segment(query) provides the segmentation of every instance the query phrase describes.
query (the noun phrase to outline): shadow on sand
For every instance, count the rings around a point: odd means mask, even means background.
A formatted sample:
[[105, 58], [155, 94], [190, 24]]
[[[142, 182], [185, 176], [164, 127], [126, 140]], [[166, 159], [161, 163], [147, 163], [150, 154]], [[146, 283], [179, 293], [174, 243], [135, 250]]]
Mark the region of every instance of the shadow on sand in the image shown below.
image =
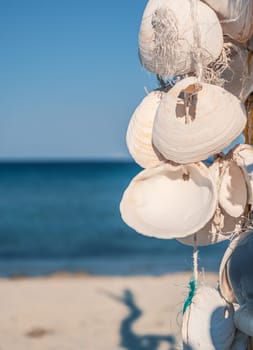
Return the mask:
[[163, 350], [176, 350], [176, 344], [174, 336], [152, 335], [139, 335], [134, 332], [132, 328], [134, 323], [141, 317], [143, 313], [138, 307], [135, 302], [133, 293], [129, 290], [125, 290], [123, 296], [124, 297], [119, 297], [111, 295], [109, 296], [127, 306], [129, 310], [129, 314], [122, 321], [120, 327], [120, 333], [121, 339], [120, 346], [128, 350], [158, 350], [161, 345]]

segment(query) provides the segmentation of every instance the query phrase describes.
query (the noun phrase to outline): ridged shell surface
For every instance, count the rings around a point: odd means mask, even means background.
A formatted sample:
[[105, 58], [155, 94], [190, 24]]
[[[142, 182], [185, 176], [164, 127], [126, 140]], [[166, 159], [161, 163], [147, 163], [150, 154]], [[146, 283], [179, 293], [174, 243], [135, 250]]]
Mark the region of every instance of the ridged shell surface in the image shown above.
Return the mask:
[[222, 207], [230, 216], [237, 217], [241, 216], [244, 212], [247, 202], [247, 192], [248, 194], [247, 186], [243, 172], [239, 166], [233, 161], [228, 161], [224, 166], [224, 170], [222, 175], [219, 192], [219, 202]]
[[204, 0], [204, 2], [210, 6], [218, 15], [221, 21], [222, 26], [224, 34], [229, 36], [236, 41], [241, 42], [245, 42], [250, 39], [253, 33], [253, 23], [252, 19], [253, 15], [253, 4], [252, 0]]
[[146, 96], [141, 103], [137, 108], [134, 113], [131, 119], [128, 127], [126, 140], [129, 152], [133, 158], [141, 167], [146, 168], [152, 167], [158, 165], [163, 158], [161, 154], [155, 149], [152, 143], [152, 132], [154, 120], [156, 113], [158, 107], [161, 101], [162, 96], [164, 93], [160, 91], [153, 91]]
[[195, 70], [195, 62], [193, 57], [196, 52], [196, 48], [195, 31], [198, 31], [200, 35], [199, 42], [200, 40], [201, 60], [203, 65], [207, 65], [218, 58], [222, 50], [223, 44], [222, 30], [218, 19], [215, 13], [210, 7], [199, 1], [197, 3], [196, 17], [194, 17], [192, 4], [191, 0], [150, 0], [145, 9], [142, 20], [139, 35], [139, 54], [142, 65], [148, 70], [157, 74], [168, 76], [181, 75]]
[[193, 233], [203, 227], [211, 218], [214, 214], [217, 204], [217, 194], [216, 187], [207, 167], [203, 163], [193, 164], [185, 166], [176, 166], [166, 163], [153, 168], [146, 169], [137, 175], [132, 181], [124, 193], [120, 205], [120, 209], [123, 220], [131, 227], [141, 234], [165, 239], [172, 238], [184, 237]]
[[202, 286], [197, 289], [190, 305], [187, 309], [183, 317], [182, 336], [184, 346], [183, 349], [186, 350], [230, 350], [234, 338], [235, 330], [233, 319], [233, 310], [232, 306], [228, 306], [217, 290], [207, 286]]
[[197, 78], [191, 77], [179, 81], [169, 92], [165, 94], [157, 111], [154, 123], [153, 134], [153, 142], [155, 146], [166, 159], [183, 164], [196, 162], [207, 159], [211, 155], [218, 153], [228, 146], [240, 135], [244, 128], [246, 123], [246, 115], [244, 106], [236, 97], [224, 89], [214, 85], [201, 83], [201, 90], [195, 93], [192, 97], [191, 107], [187, 111], [184, 98], [180, 97], [180, 93], [187, 90], [192, 86], [197, 86]]

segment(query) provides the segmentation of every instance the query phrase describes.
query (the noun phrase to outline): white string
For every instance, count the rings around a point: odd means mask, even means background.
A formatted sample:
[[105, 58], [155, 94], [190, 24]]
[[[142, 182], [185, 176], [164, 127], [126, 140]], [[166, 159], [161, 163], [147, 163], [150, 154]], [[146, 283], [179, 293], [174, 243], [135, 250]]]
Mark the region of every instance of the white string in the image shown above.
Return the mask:
[[191, 0], [191, 10], [193, 25], [193, 35], [195, 46], [194, 48], [193, 46], [193, 50], [192, 54], [195, 61], [196, 69], [196, 73], [199, 83], [202, 79], [203, 72], [202, 59], [201, 45], [200, 32], [198, 22], [198, 0]]
[[196, 283], [197, 285], [198, 279], [198, 256], [197, 241], [197, 237], [195, 233], [194, 238], [194, 243], [193, 260], [193, 276]]

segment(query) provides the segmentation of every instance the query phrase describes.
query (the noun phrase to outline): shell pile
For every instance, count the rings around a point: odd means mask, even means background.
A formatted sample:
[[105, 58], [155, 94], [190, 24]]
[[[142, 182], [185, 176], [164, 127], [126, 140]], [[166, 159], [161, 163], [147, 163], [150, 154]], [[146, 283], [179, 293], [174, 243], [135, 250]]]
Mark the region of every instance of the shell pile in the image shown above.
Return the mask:
[[[126, 224], [141, 234], [162, 239], [177, 239], [182, 243], [196, 247], [212, 244], [238, 237], [231, 243], [237, 245], [250, 225], [246, 217], [247, 211], [253, 204], [253, 146], [246, 144], [237, 144], [237, 139], [244, 131], [247, 140], [251, 140], [253, 75], [253, 60], [251, 51], [253, 47], [253, 0], [149, 0], [144, 11], [139, 32], [139, 57], [143, 67], [157, 75], [160, 86], [145, 97], [133, 113], [127, 132], [127, 147], [132, 157], [144, 170], [134, 177], [125, 191], [120, 204], [121, 215]], [[239, 293], [235, 286], [237, 282], [231, 277], [237, 270], [238, 258], [233, 265], [231, 256], [226, 253], [221, 266], [219, 291], [199, 286], [184, 316], [183, 329], [184, 349], [246, 349], [249, 336], [253, 336], [253, 284], [247, 283]], [[202, 340], [198, 339], [197, 327], [203, 327], [201, 334]], [[252, 303], [247, 299], [252, 294]]]

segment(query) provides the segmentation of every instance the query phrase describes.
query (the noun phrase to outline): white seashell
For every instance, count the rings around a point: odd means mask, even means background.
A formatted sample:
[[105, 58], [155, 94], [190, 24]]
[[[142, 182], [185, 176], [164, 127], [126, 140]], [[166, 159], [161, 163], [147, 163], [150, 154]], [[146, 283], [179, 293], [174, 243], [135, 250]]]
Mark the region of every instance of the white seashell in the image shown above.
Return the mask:
[[183, 238], [179, 238], [178, 241], [184, 244], [192, 246], [205, 246], [214, 244], [219, 243], [230, 238], [233, 233], [238, 230], [239, 224], [239, 219], [229, 216], [228, 214], [218, 207], [213, 217], [204, 227], [194, 234]]
[[220, 291], [223, 297], [227, 302], [232, 303], [236, 303], [238, 302], [234, 291], [232, 287], [230, 279], [228, 273], [228, 263], [235, 249], [241, 241], [251, 233], [250, 231], [246, 231], [244, 232], [240, 232], [240, 234], [238, 237], [231, 241], [228, 247], [225, 252], [220, 265], [219, 274], [219, 285]]
[[204, 2], [210, 6], [218, 15], [221, 21], [222, 26], [224, 34], [229, 36], [233, 39], [239, 42], [245, 42], [250, 39], [253, 33], [253, 23], [252, 19], [253, 13], [253, 4], [252, 0], [204, 0]]
[[239, 166], [235, 162], [231, 161], [227, 161], [224, 165], [223, 172], [220, 182], [219, 195], [219, 202], [221, 206], [230, 216], [237, 217], [241, 216], [244, 212], [245, 208], [247, 204], [247, 186], [243, 172]]
[[243, 171], [246, 183], [248, 187], [248, 203], [252, 205], [253, 203], [253, 147], [249, 145], [245, 144], [241, 144], [234, 148], [232, 155], [233, 158]]
[[233, 319], [233, 307], [227, 304], [216, 289], [206, 286], [201, 286], [197, 291], [192, 300], [192, 302], [187, 309], [183, 317], [182, 333], [182, 337], [184, 345], [184, 349], [204, 350], [230, 350], [234, 338], [235, 330]]
[[238, 330], [236, 330], [236, 332], [234, 340], [232, 346], [230, 350], [248, 350], [249, 338], [246, 334], [243, 333]]
[[235, 311], [234, 318], [234, 322], [236, 327], [242, 332], [249, 336], [253, 337], [253, 307], [252, 305], [250, 306], [246, 304], [241, 306]]
[[224, 88], [240, 99], [244, 103], [248, 97], [253, 90], [253, 60], [246, 48], [233, 44], [231, 44], [231, 54], [229, 58], [229, 67], [223, 72], [222, 77], [225, 81]]
[[132, 181], [124, 193], [120, 206], [121, 214], [124, 221], [138, 232], [144, 235], [167, 239], [172, 238], [184, 237], [195, 232], [204, 226], [211, 218], [214, 214], [217, 204], [217, 196], [216, 187], [207, 167], [202, 163], [194, 164], [183, 166], [174, 166], [168, 163], [164, 163], [154, 168], [147, 169], [138, 174]]
[[203, 3], [199, 1], [196, 2], [197, 9], [196, 10], [197, 18], [194, 18], [194, 13], [191, 0], [150, 0], [145, 9], [142, 20], [139, 35], [139, 54], [142, 65], [148, 70], [156, 73], [160, 75], [171, 76], [180, 75], [194, 71], [196, 63], [193, 57], [196, 52], [196, 42], [195, 35], [197, 30], [200, 36], [199, 40], [201, 53], [201, 61], [204, 66], [216, 60], [222, 52], [223, 43], [222, 30], [218, 19], [214, 11]]
[[[191, 163], [206, 159], [211, 155], [218, 153], [223, 149], [229, 145], [240, 135], [246, 124], [246, 118], [245, 109], [242, 103], [234, 96], [222, 88], [209, 84], [201, 83], [201, 90], [196, 93], [193, 97], [194, 100], [190, 108], [188, 118], [186, 110], [184, 98], [178, 98], [179, 94], [189, 88], [198, 86], [196, 78], [191, 77], [179, 81], [169, 92], [165, 94], [157, 111], [154, 123], [153, 132], [153, 142], [155, 146], [166, 159], [182, 164]], [[191, 107], [195, 110], [191, 112]]]
[[135, 161], [137, 163], [142, 167], [146, 168], [151, 167], [158, 165], [160, 161], [164, 159], [160, 153], [156, 150], [152, 144], [152, 132], [153, 124], [156, 112], [159, 105], [161, 101], [161, 98], [164, 93], [160, 91], [153, 91], [146, 96], [141, 103], [137, 108], [134, 113], [131, 119], [128, 127], [126, 139], [129, 152]]

